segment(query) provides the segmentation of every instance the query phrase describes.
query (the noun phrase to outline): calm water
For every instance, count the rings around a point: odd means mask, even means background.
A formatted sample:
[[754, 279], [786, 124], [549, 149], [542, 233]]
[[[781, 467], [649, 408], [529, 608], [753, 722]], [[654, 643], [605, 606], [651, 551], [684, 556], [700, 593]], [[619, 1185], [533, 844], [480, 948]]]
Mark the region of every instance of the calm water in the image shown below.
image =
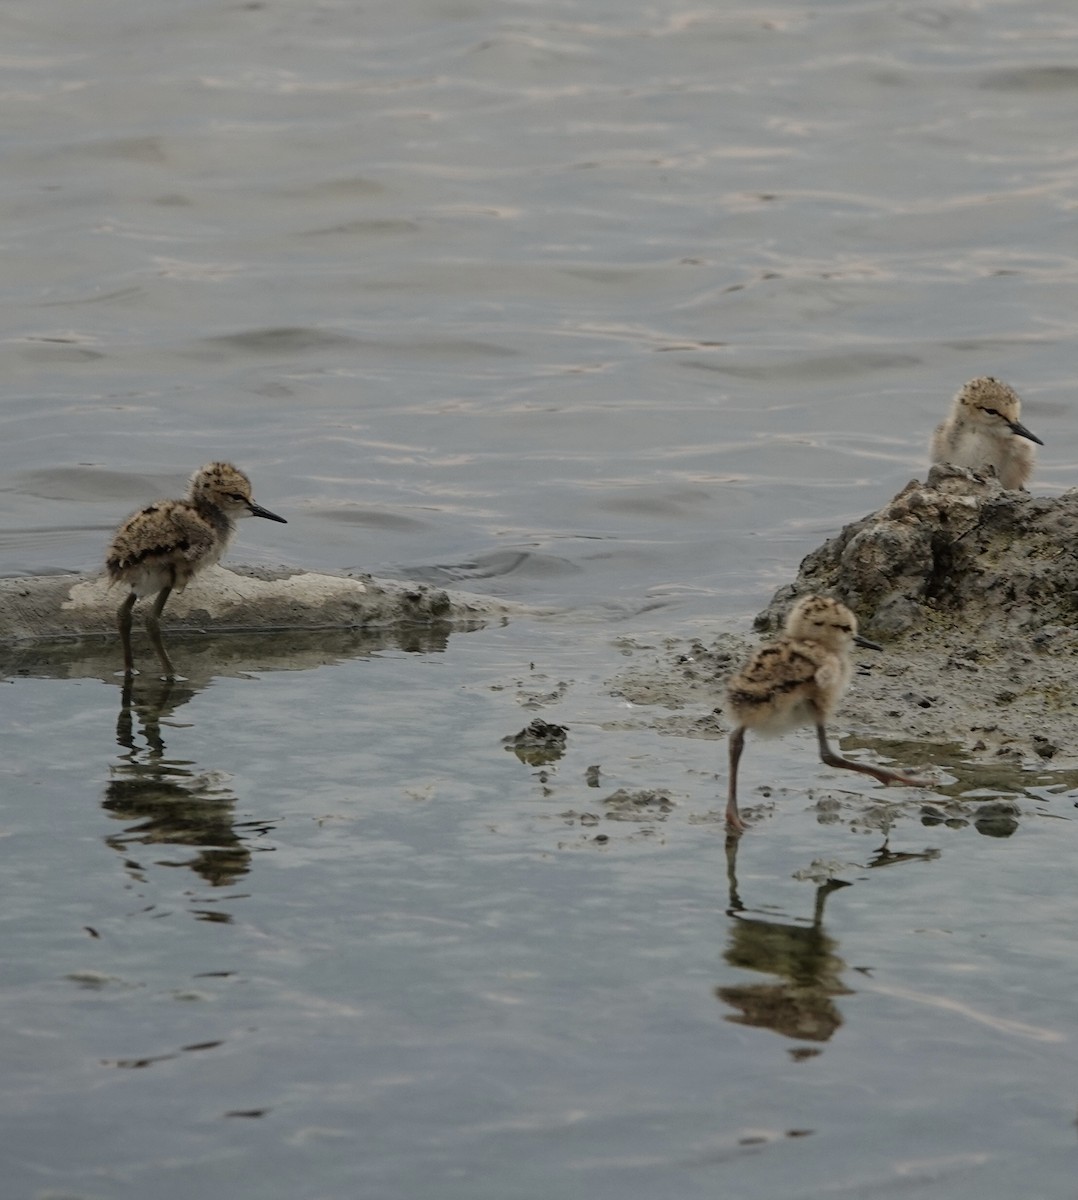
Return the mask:
[[[273, 670], [271, 649], [222, 647], [222, 668], [169, 688], [145, 678], [126, 701], [107, 668], [87, 658], [6, 680], [0, 1152], [9, 1196], [42, 1199], [217, 1194], [262, 1200], [864, 1197], [1073, 1198], [1078, 1167], [1073, 793], [1030, 788], [1010, 838], [899, 819], [890, 836], [818, 822], [806, 789], [828, 784], [804, 738], [747, 760], [747, 783], [774, 787], [779, 810], [728, 859], [719, 823], [721, 744], [665, 735], [611, 692], [626, 648], [746, 626], [807, 550], [921, 473], [928, 432], [965, 378], [997, 373], [1026, 397], [1025, 422], [1046, 441], [1034, 488], [1059, 491], [1078, 480], [1078, 435], [1070, 415], [1078, 316], [1077, 13], [1069, 0], [926, 4], [849, 0], [786, 6], [418, 1], [393, 5], [11, 0], [0, 15], [0, 91], [4, 114], [0, 574], [92, 569], [115, 522], [210, 457], [235, 457], [288, 525], [245, 524], [232, 558], [413, 576], [559, 608], [562, 616], [452, 637], [446, 646], [327, 640], [303, 670]], [[538, 715], [571, 727], [565, 757], [544, 766], [522, 762], [500, 742]]]

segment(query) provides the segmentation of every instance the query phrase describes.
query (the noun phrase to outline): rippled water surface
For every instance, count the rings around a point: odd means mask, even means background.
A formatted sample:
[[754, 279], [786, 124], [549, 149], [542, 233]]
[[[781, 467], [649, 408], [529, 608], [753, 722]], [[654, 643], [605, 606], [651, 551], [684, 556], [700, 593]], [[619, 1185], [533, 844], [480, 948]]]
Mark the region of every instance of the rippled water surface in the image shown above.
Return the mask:
[[[994, 373], [1019, 388], [1025, 423], [1044, 440], [1033, 489], [1059, 491], [1078, 480], [1078, 437], [1071, 414], [1078, 312], [1078, 12], [1067, 0], [831, 1], [810, 5], [406, 0], [399, 4], [10, 0], [0, 14], [3, 278], [0, 282], [0, 574], [93, 570], [116, 521], [211, 457], [235, 458], [287, 524], [245, 523], [231, 558], [415, 577], [553, 608], [554, 615], [430, 642], [329, 639], [284, 671], [256, 644], [194, 654], [186, 683], [139, 679], [130, 695], [94, 655], [9, 661], [5, 728], [1, 1149], [11, 1197], [232, 1197], [541, 1200], [551, 1197], [1072, 1197], [1078, 1168], [1073, 780], [1023, 777], [1017, 823], [924, 826], [904, 813], [828, 824], [821, 788], [841, 807], [851, 793], [817, 764], [807, 736], [746, 758], [746, 786], [768, 788], [775, 815], [729, 850], [719, 821], [722, 745], [669, 734], [610, 686], [635, 648], [747, 625], [808, 550], [922, 473], [927, 435], [964, 379]], [[524, 762], [501, 742], [538, 716], [570, 726], [563, 758]]]

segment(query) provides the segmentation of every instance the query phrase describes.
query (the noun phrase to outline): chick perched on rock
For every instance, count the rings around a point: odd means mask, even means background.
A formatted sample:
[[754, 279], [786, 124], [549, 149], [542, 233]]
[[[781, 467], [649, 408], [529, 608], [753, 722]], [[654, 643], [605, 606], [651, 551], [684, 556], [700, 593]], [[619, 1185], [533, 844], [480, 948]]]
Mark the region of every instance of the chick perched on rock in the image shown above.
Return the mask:
[[181, 591], [195, 574], [219, 562], [235, 530], [235, 518], [255, 516], [286, 524], [286, 520], [253, 502], [250, 480], [242, 471], [229, 462], [212, 462], [198, 469], [191, 477], [185, 499], [160, 500], [131, 515], [116, 531], [107, 552], [106, 568], [110, 583], [123, 583], [130, 591], [118, 609], [118, 625], [123, 651], [125, 675], [135, 672], [131, 640], [132, 608], [139, 597], [156, 593], [156, 600], [145, 616], [146, 629], [166, 675], [172, 678], [176, 673], [164, 645], [158, 621], [172, 590]]
[[991, 377], [978, 377], [967, 382], [955, 396], [950, 416], [935, 430], [931, 443], [931, 463], [949, 464], [982, 473], [992, 468], [1005, 490], [1023, 488], [1030, 476], [1035, 458], [1034, 444], [1043, 445], [1041, 440], [1020, 422], [1021, 400], [1010, 386]]
[[729, 828], [737, 832], [746, 828], [739, 812], [737, 797], [737, 773], [747, 728], [766, 736], [777, 736], [798, 726], [815, 725], [821, 760], [827, 765], [865, 773], [885, 784], [927, 786], [924, 782], [893, 771], [843, 758], [830, 750], [825, 727], [851, 680], [853, 666], [851, 656], [854, 644], [877, 650], [883, 648], [859, 635], [856, 616], [842, 603], [824, 596], [810, 595], [802, 597], [788, 614], [783, 635], [774, 642], [760, 648], [727, 684], [726, 710], [736, 725], [729, 738], [729, 779], [726, 821]]

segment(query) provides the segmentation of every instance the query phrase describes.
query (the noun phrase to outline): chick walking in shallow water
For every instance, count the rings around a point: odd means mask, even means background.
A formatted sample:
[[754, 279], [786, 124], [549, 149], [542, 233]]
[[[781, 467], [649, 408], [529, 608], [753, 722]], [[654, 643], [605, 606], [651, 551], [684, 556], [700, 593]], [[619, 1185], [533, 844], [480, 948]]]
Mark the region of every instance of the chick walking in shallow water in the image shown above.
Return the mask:
[[254, 515], [285, 524], [285, 519], [254, 503], [251, 497], [251, 485], [247, 476], [230, 462], [212, 462], [198, 469], [191, 477], [185, 500], [161, 500], [131, 515], [116, 532], [107, 552], [106, 569], [111, 583], [124, 583], [131, 591], [118, 609], [118, 626], [123, 649], [125, 674], [134, 672], [131, 638], [132, 610], [137, 598], [156, 593], [156, 598], [146, 617], [146, 629], [166, 675], [172, 676], [176, 673], [162, 641], [159, 619], [172, 590], [181, 591], [195, 574], [220, 561], [235, 530], [234, 519]]
[[955, 396], [951, 414], [935, 431], [931, 443], [931, 463], [945, 463], [979, 472], [992, 468], [1005, 490], [1023, 488], [1031, 474], [1035, 456], [1034, 444], [1043, 445], [1043, 441], [1020, 423], [1021, 402], [1016, 392], [1008, 385], [990, 377], [978, 377], [966, 383]]
[[825, 727], [849, 684], [853, 667], [851, 656], [854, 643], [879, 651], [882, 647], [859, 636], [856, 616], [839, 601], [811, 594], [800, 599], [788, 615], [783, 636], [759, 649], [728, 683], [726, 709], [736, 726], [729, 736], [729, 782], [726, 821], [729, 828], [738, 831], [746, 829], [737, 805], [737, 772], [748, 728], [765, 736], [777, 736], [797, 726], [815, 725], [820, 755], [825, 764], [869, 774], [884, 784], [927, 785], [923, 782], [900, 773], [843, 758], [830, 750]]

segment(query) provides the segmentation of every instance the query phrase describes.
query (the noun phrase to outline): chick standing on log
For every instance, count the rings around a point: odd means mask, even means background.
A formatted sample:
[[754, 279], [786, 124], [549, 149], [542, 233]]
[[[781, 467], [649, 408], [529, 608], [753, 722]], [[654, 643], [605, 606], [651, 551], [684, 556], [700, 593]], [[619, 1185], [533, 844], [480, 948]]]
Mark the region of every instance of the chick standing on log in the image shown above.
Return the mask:
[[1043, 445], [1043, 441], [1020, 423], [1021, 400], [1009, 385], [990, 377], [978, 377], [966, 383], [955, 396], [951, 414], [935, 431], [931, 444], [931, 463], [945, 463], [979, 472], [991, 467], [1005, 489], [1023, 488], [1030, 476], [1035, 458], [1034, 444]]
[[856, 617], [846, 606], [836, 600], [815, 595], [802, 597], [788, 615], [782, 637], [760, 648], [727, 684], [726, 711], [736, 725], [729, 738], [729, 781], [726, 824], [737, 832], [746, 828], [738, 810], [737, 773], [747, 728], [765, 736], [777, 736], [798, 726], [815, 725], [820, 755], [825, 764], [869, 774], [882, 783], [926, 786], [925, 782], [889, 770], [845, 759], [831, 751], [825, 729], [851, 679], [853, 666], [851, 656], [854, 643], [876, 650], [883, 648], [859, 635]]
[[167, 676], [176, 674], [162, 641], [159, 618], [172, 590], [181, 591], [194, 575], [219, 561], [234, 533], [234, 519], [254, 515], [285, 524], [285, 519], [254, 503], [251, 497], [251, 485], [247, 476], [230, 462], [212, 462], [198, 469], [191, 477], [185, 500], [161, 500], [131, 515], [116, 532], [107, 552], [106, 569], [111, 583], [125, 583], [131, 591], [118, 610], [118, 626], [123, 649], [125, 674], [134, 673], [131, 643], [132, 608], [139, 597], [157, 593], [154, 603], [146, 616], [146, 629]]

